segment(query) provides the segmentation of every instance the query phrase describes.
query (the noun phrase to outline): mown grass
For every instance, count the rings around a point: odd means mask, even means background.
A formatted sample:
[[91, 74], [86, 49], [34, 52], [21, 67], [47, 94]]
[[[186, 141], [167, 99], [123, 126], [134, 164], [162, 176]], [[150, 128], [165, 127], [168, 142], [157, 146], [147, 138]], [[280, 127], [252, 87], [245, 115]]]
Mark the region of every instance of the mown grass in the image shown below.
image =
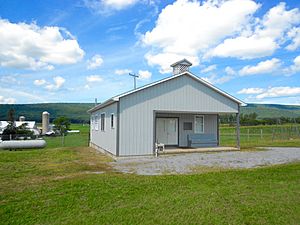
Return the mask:
[[[107, 164], [111, 159], [88, 148], [59, 148], [55, 149], [22, 151], [16, 152], [0, 151], [0, 218], [1, 224], [230, 224], [297, 224], [300, 220], [300, 163], [248, 170], [229, 170], [190, 175], [142, 176], [118, 174]], [[101, 171], [106, 173], [102, 174], [92, 173]]]
[[46, 148], [48, 149], [58, 147], [69, 147], [88, 146], [89, 144], [89, 134], [90, 128], [88, 125], [76, 124], [72, 124], [70, 128], [73, 130], [80, 130], [80, 133], [69, 134], [63, 137], [62, 136], [52, 137], [44, 137], [45, 141], [46, 139], [47, 144]]
[[109, 164], [112, 159], [87, 147], [88, 133], [88, 127], [78, 127], [72, 129], [82, 129], [81, 135], [67, 135], [71, 139], [64, 142], [66, 147], [60, 147], [59, 137], [47, 140], [49, 146], [43, 150], [0, 151], [0, 224], [299, 224], [300, 218], [300, 162], [296, 163], [255, 169], [233, 170], [214, 168], [199, 168], [194, 175], [175, 175], [149, 176], [127, 175], [116, 172]]

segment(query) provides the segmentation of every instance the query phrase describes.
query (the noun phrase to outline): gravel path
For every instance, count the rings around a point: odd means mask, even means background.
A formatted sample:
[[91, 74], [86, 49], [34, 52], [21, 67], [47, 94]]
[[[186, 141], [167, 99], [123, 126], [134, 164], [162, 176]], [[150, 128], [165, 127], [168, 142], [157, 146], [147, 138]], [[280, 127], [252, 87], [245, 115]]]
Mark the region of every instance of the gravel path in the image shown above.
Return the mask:
[[167, 173], [170, 174], [181, 174], [193, 172], [193, 168], [201, 166], [231, 168], [252, 168], [262, 166], [280, 164], [296, 161], [300, 161], [300, 148], [273, 147], [263, 151], [243, 152], [236, 151], [232, 152], [204, 153], [195, 153], [171, 155], [166, 155], [160, 156], [157, 158], [149, 157], [122, 158], [110, 164], [117, 170], [124, 173], [135, 173], [141, 175], [158, 175]]

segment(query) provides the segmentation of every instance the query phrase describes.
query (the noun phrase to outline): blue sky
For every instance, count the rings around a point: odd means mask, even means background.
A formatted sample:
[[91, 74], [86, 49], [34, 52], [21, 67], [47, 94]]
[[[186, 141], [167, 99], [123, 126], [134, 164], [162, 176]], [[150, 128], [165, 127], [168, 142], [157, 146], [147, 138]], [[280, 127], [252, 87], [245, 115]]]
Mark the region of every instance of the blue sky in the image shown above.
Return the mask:
[[112, 96], [133, 89], [133, 80], [128, 75], [129, 71], [140, 75], [138, 86], [171, 76], [169, 65], [185, 57], [193, 63], [192, 72], [227, 92], [248, 103], [300, 104], [300, 1], [270, 1], [262, 0], [196, 1], [180, 0], [176, 1], [136, 0], [43, 0], [0, 0], [0, 103], [76, 102], [93, 102], [96, 97], [101, 102]]

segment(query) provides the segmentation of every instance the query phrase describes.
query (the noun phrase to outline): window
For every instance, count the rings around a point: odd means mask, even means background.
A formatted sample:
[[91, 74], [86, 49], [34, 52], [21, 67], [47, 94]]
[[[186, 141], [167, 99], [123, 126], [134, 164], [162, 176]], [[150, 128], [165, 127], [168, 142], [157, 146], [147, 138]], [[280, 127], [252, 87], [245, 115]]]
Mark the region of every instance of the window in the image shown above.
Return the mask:
[[198, 133], [204, 133], [204, 116], [202, 115], [196, 115], [195, 118], [195, 122], [194, 124], [195, 128], [194, 130], [196, 130], [193, 132]]
[[105, 131], [105, 113], [102, 113], [101, 116], [101, 131]]
[[183, 125], [183, 130], [192, 130], [192, 122], [184, 122]]
[[112, 112], [111, 117], [111, 128], [114, 128], [114, 114]]

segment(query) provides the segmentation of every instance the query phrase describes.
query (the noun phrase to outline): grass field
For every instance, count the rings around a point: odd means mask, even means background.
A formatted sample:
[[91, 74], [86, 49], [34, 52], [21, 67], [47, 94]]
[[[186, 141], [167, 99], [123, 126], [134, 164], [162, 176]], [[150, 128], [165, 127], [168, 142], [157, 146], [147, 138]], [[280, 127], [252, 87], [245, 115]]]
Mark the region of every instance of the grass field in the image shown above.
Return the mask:
[[[276, 146], [281, 147], [288, 146], [295, 147], [300, 146], [300, 125], [290, 124], [284, 125], [275, 125], [253, 126], [241, 126], [240, 131], [241, 147], [244, 148], [255, 147]], [[226, 126], [220, 128], [221, 142], [221, 146], [235, 146], [236, 140], [235, 127], [224, 127]]]
[[[283, 147], [285, 146], [294, 147], [300, 146], [300, 125], [287, 124], [278, 126], [277, 125], [255, 126], [242, 126], [240, 130], [241, 146], [242, 148], [274, 146]], [[50, 137], [46, 138], [47, 144], [47, 148], [60, 147], [66, 146], [70, 147], [83, 146], [88, 146], [89, 136], [89, 125], [82, 126], [81, 124], [72, 124], [71, 129], [78, 129], [82, 132], [79, 134], [71, 134], [66, 136], [63, 145], [61, 137]], [[228, 127], [224, 126], [220, 128], [221, 142], [221, 146], [235, 146], [236, 140], [235, 127]]]
[[81, 130], [81, 134], [68, 135], [65, 140], [65, 147], [61, 147], [61, 137], [47, 139], [48, 147], [42, 150], [6, 151], [0, 151], [0, 224], [299, 224], [300, 218], [300, 163], [291, 164], [246, 170], [229, 170], [217, 171], [207, 168], [197, 174], [186, 175], [143, 176], [119, 174], [107, 163], [113, 160], [87, 147], [88, 135], [88, 128], [77, 125], [71, 128]]

